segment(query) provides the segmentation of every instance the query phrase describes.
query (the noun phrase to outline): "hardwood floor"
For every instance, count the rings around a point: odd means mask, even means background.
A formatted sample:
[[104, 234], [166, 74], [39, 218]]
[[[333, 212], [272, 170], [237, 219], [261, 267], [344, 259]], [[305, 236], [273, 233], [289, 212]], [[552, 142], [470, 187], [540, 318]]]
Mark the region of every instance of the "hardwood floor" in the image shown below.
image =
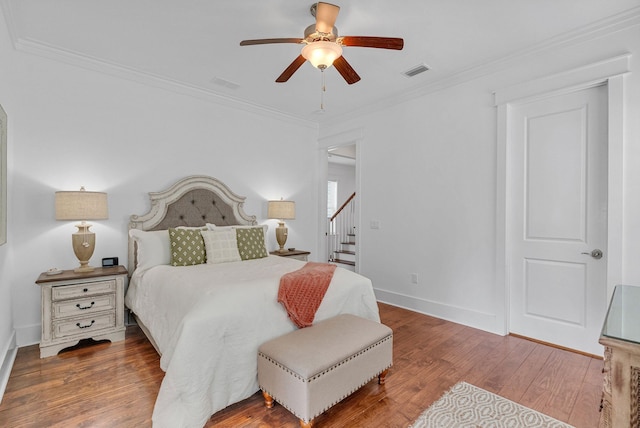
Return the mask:
[[[316, 419], [317, 427], [407, 427], [425, 409], [458, 381], [468, 382], [580, 428], [597, 427], [602, 380], [602, 361], [597, 359], [510, 336], [503, 337], [380, 303], [381, 319], [394, 330], [394, 364], [383, 387], [372, 381]], [[84, 345], [49, 358], [40, 360], [38, 346], [20, 347], [0, 409], [0, 427], [149, 427], [154, 403], [163, 375], [159, 365], [159, 356], [137, 327], [129, 326], [125, 342]], [[256, 394], [213, 415], [206, 427], [298, 427], [297, 419], [278, 404], [270, 410], [264, 408], [261, 394]]]

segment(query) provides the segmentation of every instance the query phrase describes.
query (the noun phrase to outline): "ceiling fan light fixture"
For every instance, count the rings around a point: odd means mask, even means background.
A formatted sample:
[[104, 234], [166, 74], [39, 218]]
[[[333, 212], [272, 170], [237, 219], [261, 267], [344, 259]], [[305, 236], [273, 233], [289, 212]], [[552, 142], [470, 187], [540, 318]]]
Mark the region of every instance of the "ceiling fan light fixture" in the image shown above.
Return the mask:
[[306, 44], [302, 49], [301, 55], [315, 67], [321, 69], [325, 69], [330, 67], [336, 59], [342, 55], [342, 47], [337, 43], [329, 41], [317, 41]]

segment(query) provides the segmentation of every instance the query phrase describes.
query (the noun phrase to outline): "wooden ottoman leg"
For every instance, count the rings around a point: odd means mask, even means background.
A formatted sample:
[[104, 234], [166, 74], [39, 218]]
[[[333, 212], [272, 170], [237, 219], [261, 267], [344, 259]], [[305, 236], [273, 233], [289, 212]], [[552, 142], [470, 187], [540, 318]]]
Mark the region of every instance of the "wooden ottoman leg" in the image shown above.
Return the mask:
[[389, 369], [385, 370], [378, 376], [378, 382], [380, 385], [384, 385], [385, 383], [387, 373], [388, 375], [388, 370]]
[[305, 422], [304, 420], [300, 419], [300, 424], [301, 428], [312, 428], [313, 426], [313, 421]]
[[272, 408], [274, 404], [274, 400], [272, 396], [270, 396], [267, 392], [263, 391], [262, 392], [265, 402], [265, 406], [270, 409]]

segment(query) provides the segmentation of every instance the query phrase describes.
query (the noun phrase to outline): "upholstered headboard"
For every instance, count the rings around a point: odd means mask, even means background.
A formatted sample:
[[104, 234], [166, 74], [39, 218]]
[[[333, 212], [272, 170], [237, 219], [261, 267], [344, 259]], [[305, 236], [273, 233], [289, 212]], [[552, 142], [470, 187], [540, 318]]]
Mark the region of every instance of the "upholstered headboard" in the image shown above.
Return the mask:
[[[182, 226], [193, 227], [205, 226], [206, 222], [220, 226], [229, 225], [257, 225], [256, 216], [249, 216], [244, 212], [243, 207], [245, 198], [234, 193], [222, 182], [212, 177], [204, 176], [189, 176], [177, 182], [165, 191], [149, 193], [151, 205], [149, 212], [143, 215], [131, 215], [128, 229], [138, 229], [147, 231], [165, 229]], [[133, 273], [136, 265], [136, 246], [134, 240], [129, 237], [128, 246], [128, 262], [129, 274]]]

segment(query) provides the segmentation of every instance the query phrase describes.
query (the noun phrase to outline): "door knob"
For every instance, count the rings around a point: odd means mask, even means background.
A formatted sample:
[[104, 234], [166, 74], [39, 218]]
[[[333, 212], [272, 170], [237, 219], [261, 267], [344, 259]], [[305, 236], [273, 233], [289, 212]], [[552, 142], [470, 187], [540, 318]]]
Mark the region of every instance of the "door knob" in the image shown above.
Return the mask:
[[599, 249], [595, 249], [590, 252], [583, 252], [580, 254], [589, 255], [596, 259], [601, 259], [603, 256], [603, 252]]

